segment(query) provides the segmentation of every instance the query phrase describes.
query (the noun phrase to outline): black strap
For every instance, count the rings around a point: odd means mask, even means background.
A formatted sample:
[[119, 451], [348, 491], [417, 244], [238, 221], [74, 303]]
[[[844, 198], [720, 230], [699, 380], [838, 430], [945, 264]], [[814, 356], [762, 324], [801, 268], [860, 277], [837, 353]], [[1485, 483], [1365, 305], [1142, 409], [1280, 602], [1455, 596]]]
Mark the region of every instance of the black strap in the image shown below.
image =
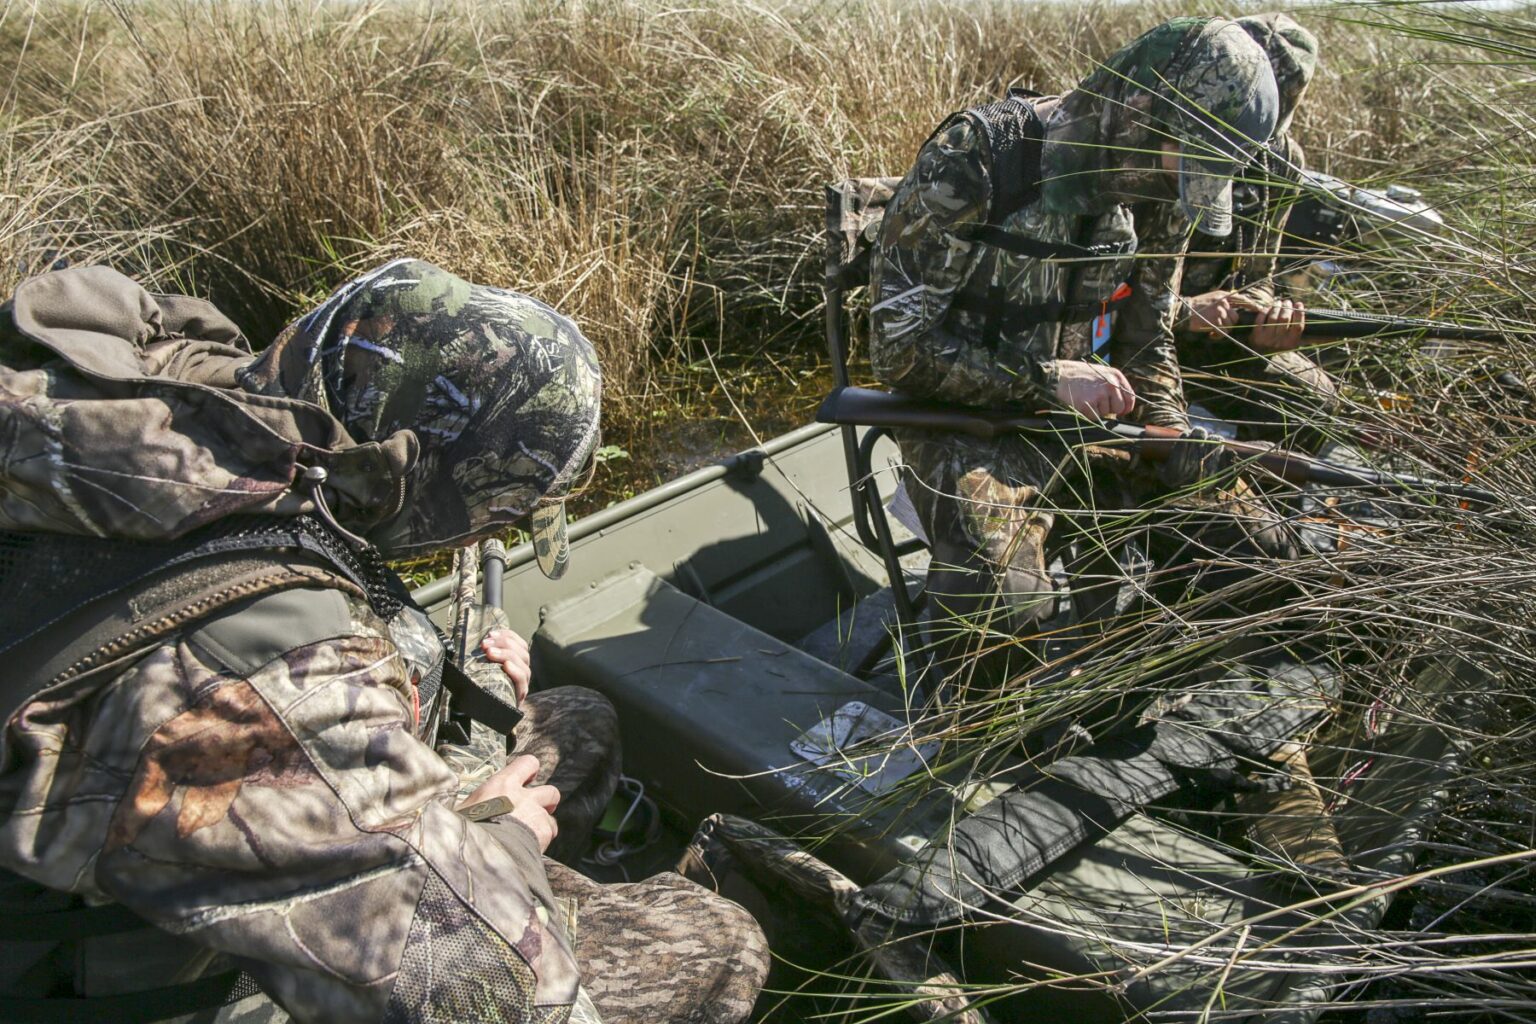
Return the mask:
[[983, 316], [983, 343], [988, 349], [996, 351], [1002, 330], [1014, 333], [1041, 323], [1077, 323], [1086, 321], [1105, 312], [1113, 311], [1130, 297], [1129, 293], [1099, 302], [1068, 303], [1057, 300], [1035, 304], [1011, 304], [1006, 301], [1004, 289], [997, 284], [989, 287], [985, 295], [961, 294], [952, 301], [951, 309], [977, 313]]
[[524, 716], [518, 707], [494, 692], [483, 687], [450, 660], [444, 659], [441, 685], [452, 697], [451, 709], [482, 723], [495, 731], [509, 736]]
[[72, 1024], [83, 1021], [109, 1021], [113, 1024], [148, 1024], [235, 1003], [259, 992], [260, 988], [249, 975], [239, 971], [231, 971], [176, 985], [109, 996], [85, 997], [28, 997], [0, 996], [0, 1020], [22, 1024]]
[[1135, 251], [1124, 244], [1108, 243], [1084, 246], [1069, 242], [1049, 242], [1003, 228], [994, 224], [972, 225], [960, 233], [965, 239], [983, 243], [1008, 252], [1038, 259], [1066, 259], [1082, 261], [1105, 262], [1131, 255]]
[[[68, 941], [147, 928], [152, 925], [119, 903], [99, 906], [83, 906], [48, 912], [8, 913], [0, 917], [0, 942]], [[0, 1013], [0, 1019], [7, 1019]]]

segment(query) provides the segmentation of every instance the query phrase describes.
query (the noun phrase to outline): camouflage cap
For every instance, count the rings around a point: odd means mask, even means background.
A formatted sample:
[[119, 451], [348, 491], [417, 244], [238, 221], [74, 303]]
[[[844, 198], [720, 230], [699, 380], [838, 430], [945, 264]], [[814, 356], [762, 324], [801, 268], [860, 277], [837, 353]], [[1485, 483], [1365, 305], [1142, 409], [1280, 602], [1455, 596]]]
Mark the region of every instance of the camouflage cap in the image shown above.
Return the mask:
[[1236, 22], [1266, 51], [1278, 87], [1280, 102], [1280, 116], [1277, 132], [1285, 132], [1304, 92], [1315, 74], [1318, 64], [1319, 45], [1315, 35], [1283, 12], [1239, 17]]
[[540, 568], [553, 577], [564, 571], [566, 555], [565, 518], [562, 497], [588, 464], [599, 438], [600, 373], [593, 347], [572, 321], [536, 299], [500, 288], [471, 284], [429, 263], [403, 259], [381, 266], [339, 288], [318, 308], [288, 327], [275, 347], [306, 356], [327, 405], [357, 441], [370, 440], [408, 429], [416, 434], [421, 448], [400, 513], [368, 531], [367, 537], [391, 557], [425, 551], [485, 536], [530, 516]]
[[1242, 27], [1225, 18], [1178, 18], [1158, 25], [1109, 58], [1079, 89], [1100, 92], [1131, 111], [1145, 107], [1153, 144], [1160, 138], [1176, 140], [1181, 146], [1179, 196], [1186, 213], [1208, 234], [1222, 236], [1230, 233], [1232, 179], [1257, 148], [1270, 140], [1278, 122], [1279, 94], [1267, 55]]

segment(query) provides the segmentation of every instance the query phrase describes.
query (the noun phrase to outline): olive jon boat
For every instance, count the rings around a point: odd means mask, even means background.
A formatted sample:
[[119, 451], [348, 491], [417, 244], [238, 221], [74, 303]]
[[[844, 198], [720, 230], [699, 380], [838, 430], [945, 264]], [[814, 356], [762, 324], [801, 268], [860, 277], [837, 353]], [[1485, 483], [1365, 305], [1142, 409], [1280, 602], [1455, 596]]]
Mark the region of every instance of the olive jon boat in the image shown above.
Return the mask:
[[[544, 579], [527, 544], [508, 553], [504, 607], [513, 628], [532, 638], [537, 685], [580, 683], [606, 694], [620, 710], [626, 769], [659, 804], [674, 835], [686, 836], [708, 815], [732, 812], [811, 839], [817, 855], [862, 885], [916, 863], [1006, 794], [1007, 786], [978, 787], [939, 771], [926, 781], [933, 746], [904, 741], [901, 730], [922, 698], [899, 673], [871, 671], [897, 621], [883, 563], [857, 537], [839, 433], [814, 424], [571, 524], [571, 571], [557, 582]], [[1221, 1017], [1309, 1020], [1348, 974], [1385, 910], [1388, 896], [1368, 886], [1406, 873], [1437, 810], [1455, 749], [1422, 709], [1444, 695], [1487, 684], [1470, 661], [1449, 657], [1427, 663], [1417, 677], [1419, 714], [1400, 718], [1366, 748], [1315, 751], [1311, 767], [1322, 791], [1337, 794], [1330, 821], [1361, 890], [1350, 900], [1319, 902], [1300, 871], [1223, 844], [1162, 814], [1138, 809], [1109, 822], [1017, 884], [989, 891], [984, 916], [968, 918], [960, 966], [967, 983], [1019, 985], [1023, 993], [988, 1008], [995, 1020], [1025, 1020], [1063, 1012], [1072, 1020], [1181, 1019], [1218, 1009]], [[895, 489], [894, 445], [874, 444], [875, 477], [885, 498]], [[451, 584], [439, 579], [415, 596], [445, 623]], [[907, 556], [907, 572], [920, 573], [921, 553]], [[898, 787], [912, 799], [888, 799]]]
[[[1114, 730], [1052, 760], [1005, 740], [1002, 760], [980, 776], [926, 731], [921, 584], [927, 557], [922, 540], [902, 526], [899, 454], [885, 429], [813, 424], [572, 524], [570, 573], [557, 582], [543, 578], [527, 545], [508, 554], [504, 606], [513, 628], [532, 638], [536, 685], [584, 684], [607, 695], [620, 712], [625, 770], [661, 806], [674, 847], [710, 815], [741, 815], [798, 839], [839, 891], [833, 915], [856, 942], [830, 943], [818, 968], [846, 975], [845, 952], [861, 947], [887, 983], [832, 1007], [866, 1020], [901, 1004], [920, 1017], [1005, 1020], [1248, 1019], [1310, 1020], [1355, 976], [1386, 909], [1391, 882], [1408, 871], [1442, 801], [1456, 750], [1436, 722], [1461, 692], [1489, 686], [1483, 671], [1461, 655], [1422, 658], [1411, 691], [1378, 699], [1357, 739], [1309, 751], [1302, 741], [1338, 696], [1338, 679], [1301, 658], [1212, 651], [1201, 668], [1206, 688], [1177, 691], [1191, 701], [1149, 730]], [[869, 246], [896, 179], [867, 178], [828, 188], [826, 226], [827, 342], [837, 387], [850, 385], [844, 293], [867, 280]], [[1234, 843], [1218, 823], [1236, 807], [1211, 793], [1159, 810], [1198, 771], [1229, 778], [1265, 765], [1291, 781], [1291, 791], [1243, 804], [1246, 834]], [[1058, 551], [1058, 610], [1038, 648], [1059, 662], [1072, 652], [1067, 638], [1096, 598], [1073, 595]], [[442, 623], [449, 617], [449, 581], [437, 581], [416, 594]], [[792, 874], [753, 879], [759, 889], [811, 890]], [[915, 973], [899, 965], [926, 929], [938, 936], [917, 951]]]

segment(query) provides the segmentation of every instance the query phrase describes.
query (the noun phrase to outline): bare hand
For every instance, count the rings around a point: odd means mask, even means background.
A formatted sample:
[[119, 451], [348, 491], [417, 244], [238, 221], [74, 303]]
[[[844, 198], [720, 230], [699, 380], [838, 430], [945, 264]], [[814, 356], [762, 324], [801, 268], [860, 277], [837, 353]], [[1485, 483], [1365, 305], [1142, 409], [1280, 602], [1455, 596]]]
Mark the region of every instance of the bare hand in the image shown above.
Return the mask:
[[1122, 372], [1113, 367], [1072, 360], [1064, 360], [1057, 363], [1058, 377], [1055, 394], [1061, 403], [1082, 415], [1097, 418], [1119, 418], [1128, 415], [1135, 406], [1135, 392]]
[[1248, 343], [1255, 350], [1261, 352], [1280, 352], [1293, 350], [1300, 345], [1305, 328], [1305, 308], [1303, 302], [1286, 299], [1278, 299], [1266, 310], [1258, 312], [1255, 317], [1255, 326]]
[[459, 807], [464, 808], [498, 797], [506, 797], [513, 807], [509, 815], [527, 826], [535, 836], [541, 853], [547, 849], [557, 834], [558, 827], [552, 815], [559, 803], [561, 793], [552, 785], [530, 785], [536, 777], [540, 767], [536, 757], [521, 755], [509, 760], [506, 765], [475, 790]]
[[527, 695], [530, 687], [531, 675], [530, 651], [528, 642], [511, 629], [496, 629], [488, 633], [481, 641], [481, 648], [487, 660], [500, 665], [513, 684], [519, 704]]
[[1259, 315], [1266, 309], [1265, 305], [1240, 292], [1230, 291], [1214, 291], [1191, 297], [1186, 300], [1190, 308], [1189, 329], [1198, 333], [1214, 334], [1236, 326], [1241, 312], [1248, 311]]

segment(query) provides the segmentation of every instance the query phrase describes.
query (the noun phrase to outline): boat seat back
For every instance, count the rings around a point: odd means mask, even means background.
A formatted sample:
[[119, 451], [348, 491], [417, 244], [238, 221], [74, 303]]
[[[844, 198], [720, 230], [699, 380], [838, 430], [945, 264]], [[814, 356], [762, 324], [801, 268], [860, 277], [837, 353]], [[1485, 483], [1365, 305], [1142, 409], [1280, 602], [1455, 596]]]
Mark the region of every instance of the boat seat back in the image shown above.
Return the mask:
[[[849, 367], [851, 323], [844, 301], [849, 290], [867, 284], [871, 254], [885, 209], [901, 179], [893, 177], [849, 178], [826, 187], [824, 292], [826, 341], [836, 394], [851, 384]], [[893, 593], [897, 618], [909, 634], [915, 632], [922, 593], [908, 590], [899, 559], [923, 548], [923, 542], [915, 537], [902, 543], [895, 541], [875, 476], [872, 455], [875, 445], [890, 432], [877, 427], [861, 432], [855, 425], [841, 428], [857, 535], [865, 547], [882, 558]]]

